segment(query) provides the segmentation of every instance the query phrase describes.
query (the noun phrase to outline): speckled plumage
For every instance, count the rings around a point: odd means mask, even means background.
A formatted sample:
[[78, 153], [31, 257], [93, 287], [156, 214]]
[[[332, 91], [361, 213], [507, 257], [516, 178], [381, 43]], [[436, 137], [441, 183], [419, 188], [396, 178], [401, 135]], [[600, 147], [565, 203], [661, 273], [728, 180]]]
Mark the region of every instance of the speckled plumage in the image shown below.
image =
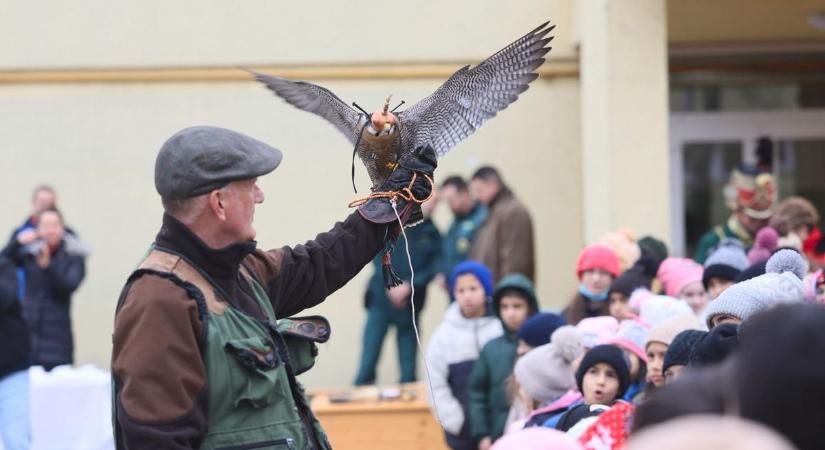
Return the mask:
[[370, 118], [345, 103], [332, 92], [320, 86], [303, 81], [294, 81], [256, 73], [256, 79], [295, 107], [318, 115], [330, 122], [350, 140], [367, 169], [374, 187], [379, 186], [392, 170], [392, 165], [403, 152], [427, 145], [432, 146], [440, 158], [484, 123], [517, 99], [538, 76], [534, 71], [545, 62], [544, 55], [551, 49], [548, 45], [553, 37], [545, 37], [555, 27], [546, 22], [474, 67], [466, 66], [458, 70], [433, 93], [406, 110], [396, 113], [398, 123], [384, 134], [371, 128]]

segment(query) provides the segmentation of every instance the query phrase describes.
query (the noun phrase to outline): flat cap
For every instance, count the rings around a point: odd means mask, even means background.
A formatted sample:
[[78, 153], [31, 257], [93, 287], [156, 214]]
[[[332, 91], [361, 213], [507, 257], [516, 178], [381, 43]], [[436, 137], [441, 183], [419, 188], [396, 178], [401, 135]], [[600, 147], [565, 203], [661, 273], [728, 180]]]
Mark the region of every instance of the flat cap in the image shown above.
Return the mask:
[[279, 150], [246, 135], [223, 128], [208, 126], [194, 126], [179, 131], [164, 143], [157, 156], [155, 166], [155, 186], [158, 193], [165, 199], [183, 199], [203, 194], [222, 187], [232, 181], [254, 178], [272, 172], [282, 161], [282, 154]]

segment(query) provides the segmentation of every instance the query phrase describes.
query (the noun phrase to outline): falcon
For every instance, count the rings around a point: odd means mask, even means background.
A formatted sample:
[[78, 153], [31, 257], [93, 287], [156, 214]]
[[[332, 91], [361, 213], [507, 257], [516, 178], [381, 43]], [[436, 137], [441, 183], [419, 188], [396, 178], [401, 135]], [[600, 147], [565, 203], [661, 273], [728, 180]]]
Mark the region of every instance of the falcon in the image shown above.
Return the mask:
[[354, 188], [354, 158], [357, 154], [366, 167], [375, 191], [397, 166], [399, 159], [404, 153], [420, 147], [431, 146], [439, 158], [447, 153], [460, 142], [471, 135], [487, 121], [516, 100], [538, 76], [535, 70], [544, 63], [553, 36], [547, 36], [555, 27], [546, 22], [472, 68], [468, 65], [459, 69], [429, 96], [409, 108], [395, 112], [404, 102], [390, 110], [391, 95], [387, 97], [382, 107], [370, 114], [356, 104], [348, 105], [332, 92], [324, 87], [304, 81], [295, 81], [253, 72], [255, 78], [291, 105], [323, 117], [348, 138], [354, 147], [352, 171]]

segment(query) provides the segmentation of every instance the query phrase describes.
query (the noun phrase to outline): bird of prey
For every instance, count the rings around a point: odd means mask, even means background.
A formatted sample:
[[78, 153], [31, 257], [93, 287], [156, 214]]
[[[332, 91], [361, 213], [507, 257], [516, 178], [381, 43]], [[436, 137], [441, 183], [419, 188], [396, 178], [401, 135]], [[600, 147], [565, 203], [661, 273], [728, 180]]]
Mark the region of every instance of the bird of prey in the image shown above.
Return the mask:
[[553, 36], [546, 37], [555, 27], [546, 22], [473, 67], [465, 66], [457, 71], [429, 96], [403, 111], [390, 110], [390, 96], [376, 112], [369, 114], [355, 103], [352, 108], [328, 89], [305, 81], [295, 81], [253, 72], [257, 80], [293, 106], [318, 115], [330, 122], [353, 143], [353, 189], [354, 185], [354, 157], [356, 152], [366, 167], [375, 190], [394, 169], [402, 153], [426, 145], [431, 146], [440, 157], [517, 99], [538, 76], [535, 70], [544, 63]]

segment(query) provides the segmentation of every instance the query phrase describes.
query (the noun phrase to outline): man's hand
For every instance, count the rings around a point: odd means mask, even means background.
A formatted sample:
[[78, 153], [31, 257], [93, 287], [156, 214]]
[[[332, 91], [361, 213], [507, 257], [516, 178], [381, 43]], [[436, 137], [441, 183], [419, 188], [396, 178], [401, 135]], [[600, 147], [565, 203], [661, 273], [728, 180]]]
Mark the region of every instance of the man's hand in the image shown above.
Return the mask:
[[23, 245], [27, 245], [35, 241], [38, 237], [37, 231], [34, 229], [27, 229], [17, 234], [17, 240], [19, 244]]
[[[433, 174], [437, 164], [437, 157], [431, 146], [425, 146], [405, 154], [399, 159], [399, 165], [380, 186], [376, 189], [376, 193], [396, 193], [397, 210], [402, 222], [406, 223], [412, 216], [412, 220], [418, 219], [422, 217], [419, 204], [430, 196], [433, 188]], [[366, 220], [378, 224], [386, 224], [398, 221], [396, 214], [391, 205], [390, 198], [378, 196], [358, 207], [358, 211]], [[417, 214], [412, 213], [417, 210]]]
[[492, 441], [490, 437], [486, 437], [482, 439], [481, 439], [478, 446], [478, 450], [489, 450], [492, 445]]
[[392, 305], [397, 309], [404, 309], [408, 306], [410, 298], [411, 290], [411, 285], [406, 282], [387, 290], [387, 295]]

